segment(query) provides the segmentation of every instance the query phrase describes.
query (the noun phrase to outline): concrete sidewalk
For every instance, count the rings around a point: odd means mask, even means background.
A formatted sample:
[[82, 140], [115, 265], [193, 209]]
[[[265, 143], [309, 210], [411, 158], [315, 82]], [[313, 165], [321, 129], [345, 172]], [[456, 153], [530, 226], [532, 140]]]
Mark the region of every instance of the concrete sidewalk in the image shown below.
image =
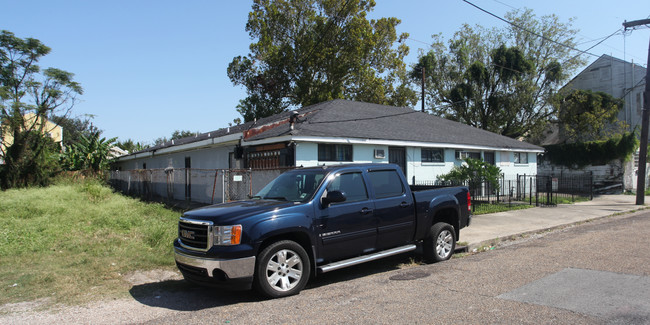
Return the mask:
[[[634, 211], [644, 209], [644, 206], [635, 205], [636, 195], [603, 195], [595, 197], [592, 201], [571, 204], [562, 204], [555, 207], [538, 207], [527, 209], [473, 216], [471, 226], [461, 229], [459, 242], [467, 242], [469, 250], [488, 244], [523, 234], [534, 233], [583, 221], [596, 219], [618, 213]], [[645, 197], [645, 204], [650, 203], [650, 197]]]

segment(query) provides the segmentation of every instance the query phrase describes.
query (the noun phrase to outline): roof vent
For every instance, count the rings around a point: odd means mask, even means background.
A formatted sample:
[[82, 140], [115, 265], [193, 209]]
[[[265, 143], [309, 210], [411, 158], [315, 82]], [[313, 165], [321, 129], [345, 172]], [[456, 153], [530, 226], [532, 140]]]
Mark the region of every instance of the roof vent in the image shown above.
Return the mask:
[[294, 130], [294, 124], [297, 122], [299, 114], [298, 112], [292, 111], [290, 117], [289, 121], [290, 123], [290, 129], [293, 130]]

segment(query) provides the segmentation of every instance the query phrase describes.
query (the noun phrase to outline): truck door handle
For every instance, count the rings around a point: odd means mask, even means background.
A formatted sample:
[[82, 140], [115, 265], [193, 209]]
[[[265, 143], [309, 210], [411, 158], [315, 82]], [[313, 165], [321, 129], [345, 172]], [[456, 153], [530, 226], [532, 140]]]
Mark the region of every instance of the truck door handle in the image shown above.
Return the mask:
[[410, 204], [406, 202], [401, 202], [400, 207], [405, 208], [410, 206]]
[[360, 212], [360, 213], [365, 215], [368, 214], [372, 213], [374, 211], [371, 209], [367, 208], [363, 208]]

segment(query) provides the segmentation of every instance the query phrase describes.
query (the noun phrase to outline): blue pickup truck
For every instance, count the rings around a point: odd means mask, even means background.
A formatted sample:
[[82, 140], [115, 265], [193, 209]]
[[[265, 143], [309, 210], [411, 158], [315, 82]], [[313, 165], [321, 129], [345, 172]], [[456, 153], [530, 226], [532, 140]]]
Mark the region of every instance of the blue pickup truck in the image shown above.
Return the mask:
[[185, 212], [179, 220], [178, 237], [174, 242], [176, 264], [185, 279], [198, 284], [233, 289], [249, 289], [254, 286], [260, 293], [273, 298], [296, 294], [304, 288], [310, 277], [346, 267], [414, 250], [421, 244], [424, 259], [431, 262], [447, 260], [452, 256], [461, 228], [468, 226], [471, 220], [471, 202], [468, 187], [409, 187], [400, 167], [390, 164], [355, 164], [294, 169], [280, 175], [249, 200], [214, 205]]

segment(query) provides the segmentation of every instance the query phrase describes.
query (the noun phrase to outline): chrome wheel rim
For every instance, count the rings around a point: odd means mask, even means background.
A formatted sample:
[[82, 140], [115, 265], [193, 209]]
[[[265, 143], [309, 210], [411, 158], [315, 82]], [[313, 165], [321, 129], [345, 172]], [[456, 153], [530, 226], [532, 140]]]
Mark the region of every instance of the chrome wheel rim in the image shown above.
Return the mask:
[[293, 289], [299, 282], [302, 276], [303, 266], [303, 261], [297, 253], [291, 250], [284, 249], [275, 253], [268, 261], [266, 269], [266, 279], [270, 286], [275, 290], [284, 292]]
[[436, 252], [439, 257], [443, 259], [447, 258], [451, 253], [453, 241], [453, 234], [448, 230], [444, 230], [440, 232], [437, 238], [436, 248]]

